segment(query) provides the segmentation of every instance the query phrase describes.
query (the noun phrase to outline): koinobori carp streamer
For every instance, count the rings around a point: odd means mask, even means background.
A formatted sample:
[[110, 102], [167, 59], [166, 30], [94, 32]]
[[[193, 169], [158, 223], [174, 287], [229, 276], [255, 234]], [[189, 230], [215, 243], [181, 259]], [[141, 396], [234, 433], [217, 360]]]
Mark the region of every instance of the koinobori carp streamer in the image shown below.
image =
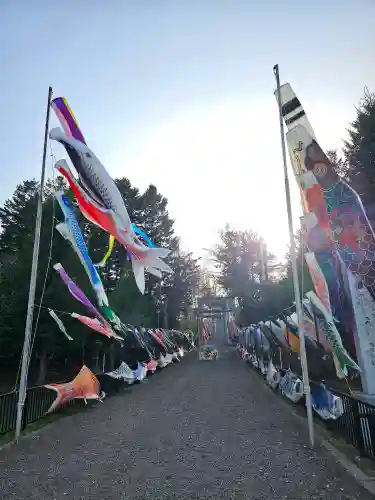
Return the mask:
[[90, 282], [94, 289], [98, 300], [99, 306], [104, 305], [108, 306], [108, 299], [99, 275], [88, 253], [87, 247], [80, 229], [73, 209], [66, 195], [62, 192], [57, 192], [55, 196], [59, 204], [65, 218], [65, 222], [57, 224], [56, 228], [64, 238], [68, 240], [79, 258], [89, 278]]
[[86, 143], [85, 139], [81, 131], [77, 121], [69, 105], [64, 97], [58, 97], [52, 100], [51, 106], [59, 120], [66, 134], [73, 137], [81, 142]]
[[[60, 128], [51, 129], [50, 134], [51, 139], [56, 141], [63, 145], [79, 177], [79, 183], [71, 177], [65, 161], [65, 167], [61, 168], [64, 162], [58, 162], [57, 168], [65, 175], [72, 187], [74, 183], [84, 191], [86, 207], [82, 212], [85, 216], [119, 241], [131, 255], [131, 260], [134, 274], [138, 288], [144, 294], [145, 282], [144, 273], [145, 269], [160, 278], [162, 271], [172, 273], [171, 268], [161, 259], [169, 256], [170, 250], [165, 248], [157, 248], [153, 246], [145, 246], [138, 237], [130, 220], [124, 201], [116, 184], [94, 153], [87, 145], [75, 119], [65, 99], [59, 97], [53, 101], [53, 109], [57, 110], [57, 115], [64, 129], [64, 133]], [[106, 217], [98, 221], [96, 213], [101, 212], [102, 216], [105, 210]]]

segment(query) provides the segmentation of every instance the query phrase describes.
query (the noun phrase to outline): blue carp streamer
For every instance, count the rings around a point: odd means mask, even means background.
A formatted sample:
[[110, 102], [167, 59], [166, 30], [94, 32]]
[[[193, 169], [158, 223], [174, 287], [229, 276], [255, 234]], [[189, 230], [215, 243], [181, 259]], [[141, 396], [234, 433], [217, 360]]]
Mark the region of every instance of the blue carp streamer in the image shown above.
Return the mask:
[[99, 275], [88, 253], [87, 247], [80, 229], [73, 209], [66, 195], [62, 192], [57, 192], [55, 196], [59, 204], [65, 218], [65, 222], [57, 224], [56, 228], [65, 239], [69, 241], [74, 250], [78, 256], [83, 266], [96, 293], [99, 305], [103, 305], [108, 306], [108, 299]]

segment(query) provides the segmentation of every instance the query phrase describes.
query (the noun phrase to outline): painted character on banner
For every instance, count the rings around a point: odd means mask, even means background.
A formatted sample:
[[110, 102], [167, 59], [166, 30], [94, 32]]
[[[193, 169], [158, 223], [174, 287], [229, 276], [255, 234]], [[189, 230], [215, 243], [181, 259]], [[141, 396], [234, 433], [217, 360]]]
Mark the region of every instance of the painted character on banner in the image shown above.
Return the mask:
[[306, 148], [306, 153], [304, 162], [307, 170], [312, 171], [315, 177], [323, 189], [331, 189], [340, 179], [338, 175], [334, 170], [333, 166], [324, 152], [320, 147], [316, 140], [313, 139], [311, 143]]
[[323, 190], [325, 200], [331, 228], [332, 239], [341, 258], [351, 272], [360, 277], [373, 297], [375, 299], [375, 235], [366, 215], [363, 205], [359, 196], [335, 171], [331, 162], [315, 140], [311, 140], [310, 144], [306, 147], [305, 166], [308, 171], [312, 171]]

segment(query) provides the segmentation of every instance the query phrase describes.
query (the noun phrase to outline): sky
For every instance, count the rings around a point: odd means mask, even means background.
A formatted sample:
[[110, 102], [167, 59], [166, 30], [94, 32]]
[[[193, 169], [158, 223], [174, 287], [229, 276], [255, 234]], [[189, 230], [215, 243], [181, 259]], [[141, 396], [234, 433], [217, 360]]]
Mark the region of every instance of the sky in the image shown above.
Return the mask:
[[[279, 64], [282, 83], [290, 82], [303, 105], [323, 148], [340, 148], [349, 122], [355, 118], [355, 108], [366, 86], [375, 91], [375, 68], [373, 61], [375, 46], [375, 0], [316, 0], [312, 3], [301, 0], [133, 0], [81, 1], [0, 0], [0, 95], [1, 103], [0, 142], [1, 164], [0, 205], [11, 196], [18, 182], [40, 176], [46, 101], [49, 84], [53, 87], [54, 95], [66, 97], [90, 146], [113, 177], [126, 177], [142, 191], [152, 182], [168, 200], [168, 207], [183, 248], [199, 256], [218, 241], [218, 230], [228, 223], [238, 229], [254, 229], [266, 240], [270, 251], [283, 258], [289, 241], [277, 105], [273, 94], [275, 87], [273, 65]], [[295, 229], [299, 223], [299, 197], [295, 179], [290, 174]], [[57, 158], [64, 156], [60, 145], [50, 144]], [[49, 156], [46, 173], [52, 176], [53, 162]]]

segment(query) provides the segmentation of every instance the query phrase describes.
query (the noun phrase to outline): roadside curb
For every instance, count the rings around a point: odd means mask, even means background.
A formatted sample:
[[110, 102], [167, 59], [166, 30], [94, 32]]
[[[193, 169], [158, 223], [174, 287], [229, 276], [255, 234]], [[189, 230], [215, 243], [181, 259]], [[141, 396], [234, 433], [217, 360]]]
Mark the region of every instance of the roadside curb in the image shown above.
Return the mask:
[[321, 442], [322, 446], [330, 453], [334, 456], [334, 457], [348, 473], [350, 473], [358, 483], [370, 493], [375, 496], [375, 481], [366, 474], [358, 467], [352, 462], [340, 451], [331, 443], [324, 439]]

